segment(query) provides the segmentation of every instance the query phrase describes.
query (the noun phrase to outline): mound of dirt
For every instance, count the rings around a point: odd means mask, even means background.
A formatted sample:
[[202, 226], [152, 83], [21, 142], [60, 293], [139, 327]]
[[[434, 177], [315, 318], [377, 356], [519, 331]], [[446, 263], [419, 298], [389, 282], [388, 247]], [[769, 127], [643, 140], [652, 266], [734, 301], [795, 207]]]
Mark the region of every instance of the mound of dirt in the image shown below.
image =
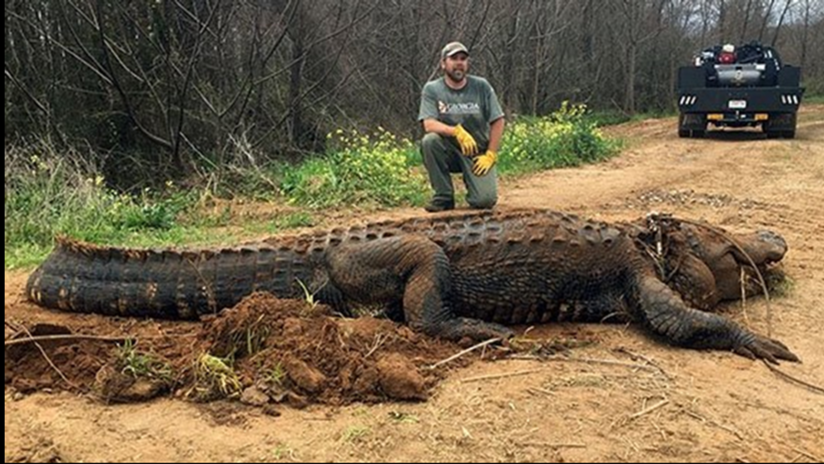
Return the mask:
[[279, 299], [267, 293], [255, 293], [233, 308], [205, 321], [198, 338], [204, 351], [219, 358], [234, 358], [236, 371], [242, 384], [248, 386], [243, 395], [251, 402], [269, 400], [278, 402], [285, 399], [299, 406], [306, 401], [330, 404], [344, 404], [356, 401], [374, 402], [388, 399], [415, 400], [427, 399], [429, 390], [443, 376], [442, 371], [424, 368], [460, 350], [458, 345], [425, 337], [391, 321], [373, 318], [343, 319], [333, 317], [328, 307], [320, 305], [314, 307], [305, 301]]
[[[425, 368], [461, 350], [458, 345], [424, 336], [391, 321], [373, 318], [345, 319], [334, 316], [328, 307], [297, 300], [284, 300], [267, 293], [256, 293], [218, 315], [206, 317], [200, 324], [183, 324], [172, 321], [158, 322], [160, 334], [137, 330], [116, 338], [75, 336], [71, 327], [53, 324], [34, 324], [27, 335], [21, 327], [17, 338], [37, 337], [38, 342], [7, 343], [5, 350], [5, 383], [22, 392], [47, 389], [64, 389], [93, 393], [105, 402], [142, 401], [168, 392], [197, 402], [234, 397], [245, 403], [260, 406], [284, 402], [299, 407], [312, 403], [339, 405], [356, 401], [425, 400], [432, 388], [445, 374], [445, 370]], [[453, 362], [450, 366], [464, 365], [472, 361], [470, 356]]]

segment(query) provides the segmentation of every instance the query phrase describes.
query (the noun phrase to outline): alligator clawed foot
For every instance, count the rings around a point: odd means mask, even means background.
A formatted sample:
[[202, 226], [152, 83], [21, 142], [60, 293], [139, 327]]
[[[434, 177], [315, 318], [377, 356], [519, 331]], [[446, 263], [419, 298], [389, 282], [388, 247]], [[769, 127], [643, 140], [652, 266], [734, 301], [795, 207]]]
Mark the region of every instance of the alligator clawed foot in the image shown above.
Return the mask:
[[754, 334], [749, 340], [734, 347], [733, 351], [737, 354], [752, 359], [762, 359], [774, 364], [779, 364], [779, 360], [784, 360], [794, 362], [801, 362], [797, 355], [791, 352], [786, 345], [779, 341], [774, 339]]

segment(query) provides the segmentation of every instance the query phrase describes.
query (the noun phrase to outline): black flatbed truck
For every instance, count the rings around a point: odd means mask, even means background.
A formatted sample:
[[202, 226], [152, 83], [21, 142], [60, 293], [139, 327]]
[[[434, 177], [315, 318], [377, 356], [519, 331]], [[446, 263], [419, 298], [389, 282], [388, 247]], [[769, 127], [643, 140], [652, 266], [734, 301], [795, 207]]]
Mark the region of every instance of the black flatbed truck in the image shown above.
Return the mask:
[[782, 63], [776, 49], [752, 42], [736, 48], [734, 62], [724, 62], [718, 58], [722, 52], [722, 46], [707, 48], [694, 58], [693, 66], [681, 66], [678, 71], [677, 92], [679, 115], [678, 133], [680, 137], [703, 137], [710, 125], [717, 127], [736, 127], [759, 126], [769, 138], [795, 138], [797, 113], [804, 91], [801, 85], [801, 68]]

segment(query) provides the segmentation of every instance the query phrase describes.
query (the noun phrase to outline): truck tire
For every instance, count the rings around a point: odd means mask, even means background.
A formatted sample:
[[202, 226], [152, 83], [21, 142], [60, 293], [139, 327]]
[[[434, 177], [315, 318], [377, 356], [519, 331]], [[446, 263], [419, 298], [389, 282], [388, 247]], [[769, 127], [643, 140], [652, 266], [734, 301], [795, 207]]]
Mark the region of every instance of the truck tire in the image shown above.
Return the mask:
[[769, 139], [781, 138], [792, 139], [795, 137], [797, 116], [796, 113], [780, 113], [771, 116], [770, 120], [762, 124], [762, 129], [766, 134]]
[[703, 138], [706, 130], [706, 121], [702, 115], [679, 113], [678, 132], [679, 137], [684, 138], [692, 137], [699, 138]]
[[762, 130], [765, 134], [768, 139], [773, 139], [780, 138], [782, 134], [782, 131], [778, 129], [772, 128], [771, 128], [769, 124], [765, 124], [763, 125], [762, 126]]
[[785, 126], [782, 132], [782, 137], [786, 139], [791, 139], [795, 138], [795, 134], [797, 125], [797, 113], [792, 113], [788, 120], [788, 126]]

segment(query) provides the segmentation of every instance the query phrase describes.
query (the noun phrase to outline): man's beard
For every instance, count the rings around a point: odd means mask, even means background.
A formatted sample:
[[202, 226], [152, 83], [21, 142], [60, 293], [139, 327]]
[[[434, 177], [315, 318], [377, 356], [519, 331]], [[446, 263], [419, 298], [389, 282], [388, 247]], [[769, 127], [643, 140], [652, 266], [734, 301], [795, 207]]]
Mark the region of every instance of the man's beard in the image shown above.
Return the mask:
[[451, 80], [455, 82], [459, 82], [463, 80], [465, 78], [466, 74], [464, 71], [460, 70], [453, 70], [451, 71], [446, 71], [446, 73]]

